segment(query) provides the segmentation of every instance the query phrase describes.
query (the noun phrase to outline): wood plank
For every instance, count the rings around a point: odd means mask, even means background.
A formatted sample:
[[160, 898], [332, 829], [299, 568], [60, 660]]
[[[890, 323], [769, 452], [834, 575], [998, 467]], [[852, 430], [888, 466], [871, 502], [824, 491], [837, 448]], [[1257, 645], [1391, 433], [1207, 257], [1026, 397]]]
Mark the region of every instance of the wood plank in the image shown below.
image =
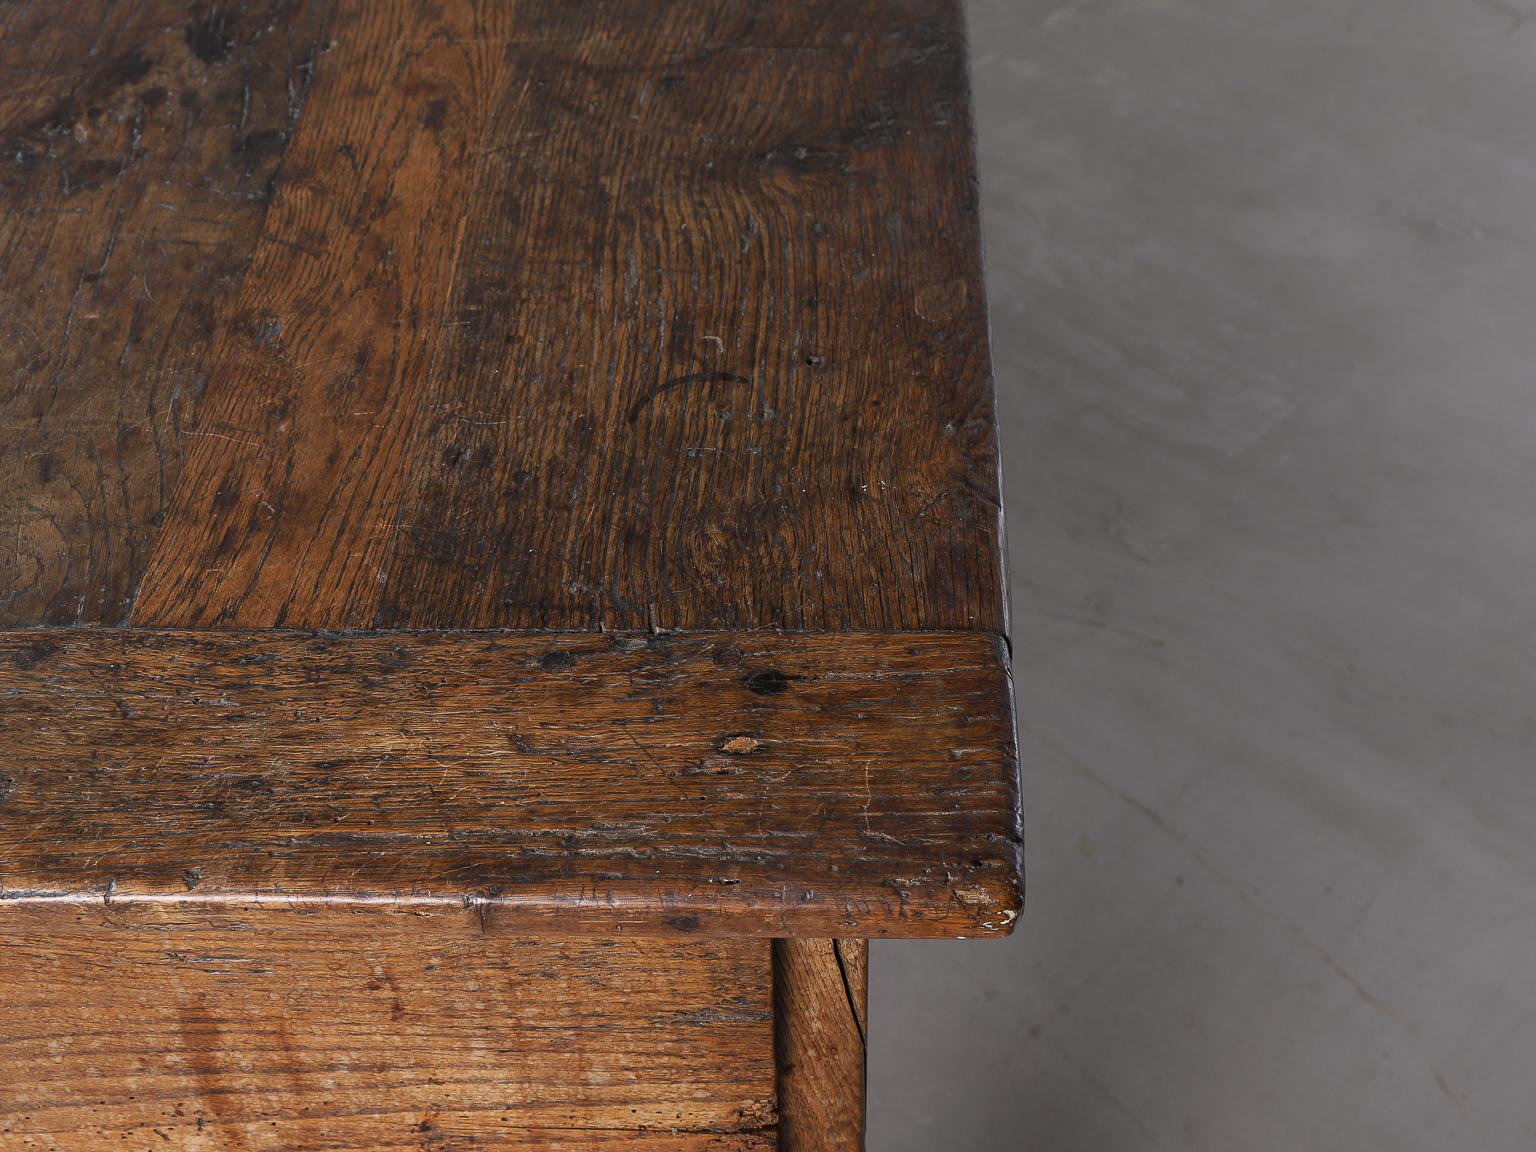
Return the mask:
[[316, 69], [309, 114], [299, 121], [237, 308], [214, 335], [207, 425], [232, 432], [200, 439], [191, 453], [134, 611], [135, 623], [362, 627], [375, 620], [383, 566], [394, 538], [411, 434], [432, 400], [458, 405], [454, 396], [432, 396], [438, 361], [455, 326], [450, 306], [468, 218], [481, 207], [476, 176], [490, 150], [489, 121], [515, 71], [506, 62], [519, 27], [517, 4], [368, 2], [337, 5], [335, 45]]
[[0, 992], [0, 1147], [82, 1150], [106, 1147], [249, 1150], [523, 1148], [765, 1149], [774, 1146], [775, 1095], [769, 946], [763, 941], [672, 941], [487, 937], [473, 931], [424, 933], [409, 917], [291, 918], [275, 929], [234, 920], [204, 928], [169, 930], [105, 924], [95, 915], [33, 914], [5, 920]]
[[864, 1146], [867, 1061], [867, 940], [786, 939], [773, 941], [776, 1026], [775, 1038], [780, 1100], [779, 1146], [786, 1152], [861, 1152]]
[[534, 24], [546, 33], [527, 63], [534, 84], [515, 88], [495, 120], [494, 139], [516, 143], [487, 165], [461, 268], [451, 403], [422, 420], [379, 618], [384, 625], [590, 628], [1003, 629], [997, 462], [960, 6], [952, 0], [814, 0], [790, 4], [697, 0], [685, 4], [581, 6], [550, 0]]
[[[769, 1152], [776, 1147], [774, 1129], [739, 1132], [691, 1132], [680, 1130], [562, 1129], [520, 1127], [501, 1123], [481, 1113], [435, 1112], [425, 1130], [402, 1127], [397, 1116], [349, 1116], [341, 1127], [333, 1121], [293, 1120], [280, 1124], [281, 1142], [273, 1141], [271, 1121], [221, 1125], [219, 1132], [225, 1143], [206, 1141], [193, 1129], [146, 1125], [127, 1129], [145, 1142], [132, 1146], [145, 1152], [220, 1152], [224, 1149], [246, 1149], [264, 1152], [531, 1152], [586, 1152], [605, 1149], [614, 1152]], [[49, 1152], [99, 1152], [109, 1146], [97, 1130], [50, 1134], [45, 1142], [18, 1145], [23, 1149], [45, 1149]], [[126, 1147], [118, 1135], [115, 1147]]]
[[[616, 1152], [771, 1152], [776, 1146], [772, 1129], [747, 1132], [688, 1132], [680, 1130], [542, 1129], [504, 1125], [477, 1113], [438, 1112], [424, 1131], [401, 1128], [397, 1117], [350, 1117], [340, 1130], [333, 1122], [297, 1120], [281, 1124], [282, 1142], [272, 1141], [270, 1122], [220, 1126], [220, 1134], [228, 1143], [219, 1144], [202, 1140], [195, 1131], [158, 1125], [129, 1129], [145, 1141], [133, 1147], [149, 1152], [219, 1152], [227, 1148], [282, 1152], [550, 1152], [588, 1152], [595, 1149]], [[50, 1152], [99, 1152], [108, 1146], [96, 1131], [51, 1134], [46, 1143], [21, 1144], [22, 1149], [42, 1148]], [[125, 1147], [119, 1136], [116, 1147]]]
[[[961, 26], [956, 0], [814, 0], [788, 5], [699, 0], [660, 4], [339, 1], [314, 5], [8, 7], [0, 37], [31, 95], [9, 101], [25, 164], [5, 158], [9, 223], [0, 309], [10, 332], [8, 421], [27, 425], [27, 442], [5, 452], [0, 584], [7, 624], [132, 622], [157, 626], [833, 629], [1004, 629], [997, 466]], [[77, 215], [54, 212], [52, 196], [64, 175], [80, 184]]]
[[447, 633], [331, 635], [78, 629], [0, 634], [0, 903], [91, 904], [148, 915], [239, 906], [418, 909], [474, 918], [493, 931], [952, 936], [1006, 933], [1019, 906], [1015, 759], [1006, 664], [994, 638], [975, 634], [724, 634], [630, 635]]
[[189, 446], [234, 432], [196, 416], [208, 378], [208, 334], [243, 276], [256, 243], [289, 132], [300, 112], [323, 37], [324, 13], [313, 4], [257, 1], [213, 19], [167, 0], [130, 4], [74, 0], [55, 4], [0, 3], [0, 278], [0, 627], [125, 621]]

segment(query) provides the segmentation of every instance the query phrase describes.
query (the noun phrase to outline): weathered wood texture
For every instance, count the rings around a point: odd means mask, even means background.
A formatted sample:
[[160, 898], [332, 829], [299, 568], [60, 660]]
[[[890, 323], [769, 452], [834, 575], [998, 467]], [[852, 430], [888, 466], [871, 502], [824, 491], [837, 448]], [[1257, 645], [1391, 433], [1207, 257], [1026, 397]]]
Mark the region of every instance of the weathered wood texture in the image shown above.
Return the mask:
[[121, 623], [127, 616], [187, 450], [199, 438], [228, 434], [215, 422], [199, 428], [196, 412], [209, 381], [211, 331], [225, 323], [257, 242], [284, 150], [303, 105], [322, 33], [311, 5], [274, 2], [246, 3], [234, 21], [197, 13], [182, 3], [0, 4], [0, 624]]
[[773, 941], [773, 974], [776, 1015], [775, 1039], [780, 1111], [779, 1146], [785, 1152], [861, 1152], [864, 1146], [867, 1051], [867, 942], [862, 940], [786, 940]]
[[955, 0], [815, 0], [787, 5], [725, 0], [580, 4], [559, 0], [191, 5], [0, 4], [0, 416], [8, 438], [0, 465], [0, 625], [132, 622], [168, 626], [919, 629], [1002, 630], [998, 489], [969, 112]]
[[[247, 4], [0, 1], [0, 622], [0, 721], [1, 1147], [437, 1148], [515, 1146], [745, 1149], [772, 1146], [767, 947], [744, 942], [690, 954], [520, 939], [521, 932], [940, 935], [1006, 932], [1018, 907], [1016, 789], [1006, 662], [996, 449], [978, 242], [973, 152], [957, 0], [622, 0], [263, 0]], [[857, 1002], [856, 953], [780, 947], [780, 1060], [804, 1147], [848, 1148], [857, 1077], [824, 962]]]
[[459, 633], [329, 635], [80, 629], [0, 633], [0, 903], [191, 905], [468, 907], [495, 930], [929, 936], [1006, 933], [1018, 908], [1015, 775], [1006, 670], [997, 643], [980, 634], [723, 634], [627, 635]]
[[214, 1150], [538, 1148], [542, 1149], [635, 1148], [656, 1152], [757, 1152], [775, 1146], [775, 1079], [769, 945], [761, 941], [694, 942], [496, 937], [470, 932], [424, 934], [407, 916], [337, 920], [291, 916], [279, 930], [259, 929], [235, 919], [205, 928], [167, 931], [104, 924], [97, 913], [41, 916], [35, 909], [3, 923], [5, 965], [0, 965], [0, 1148], [93, 1152], [101, 1148]]

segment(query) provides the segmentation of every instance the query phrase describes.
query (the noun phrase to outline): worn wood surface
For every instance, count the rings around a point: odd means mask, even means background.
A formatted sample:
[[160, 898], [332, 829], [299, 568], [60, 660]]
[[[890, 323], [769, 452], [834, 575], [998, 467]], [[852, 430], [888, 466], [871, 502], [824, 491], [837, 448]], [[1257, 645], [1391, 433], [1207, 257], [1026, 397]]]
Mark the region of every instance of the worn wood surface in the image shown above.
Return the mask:
[[95, 914], [42, 915], [36, 909], [5, 920], [0, 978], [0, 1148], [93, 1151], [100, 1148], [213, 1150], [538, 1148], [571, 1149], [631, 1147], [659, 1152], [753, 1152], [774, 1147], [775, 1095], [769, 943], [492, 937], [471, 931], [423, 933], [407, 919], [290, 917], [279, 930], [257, 929], [237, 918], [198, 929], [162, 930], [103, 924]]
[[1018, 908], [1014, 767], [1006, 671], [997, 644], [979, 634], [725, 634], [627, 635], [452, 633], [330, 635], [80, 629], [0, 634], [0, 903], [150, 905], [364, 906], [471, 909], [497, 930], [830, 935], [980, 935], [1006, 933]]
[[766, 989], [774, 982], [786, 1140], [851, 1148], [863, 1067], [848, 1039], [862, 988], [856, 945], [754, 943], [523, 940], [521, 932], [865, 936], [1005, 933], [1018, 909], [1018, 820], [1000, 552], [999, 487], [958, 0], [633, 0], [272, 1], [0, 4], [0, 630], [0, 781], [0, 1147], [440, 1148], [516, 1146], [759, 1149], [775, 1143]]
[[552, 0], [195, 5], [0, 2], [0, 421], [0, 625], [135, 623], [173, 626], [916, 629], [1003, 629], [998, 490], [971, 138], [958, 7], [952, 0], [817, 0], [785, 5], [723, 0], [581, 4]]
[[[545, 0], [500, 3], [0, 4], [0, 537], [0, 624], [25, 629], [8, 640], [0, 783], [0, 885], [29, 899], [220, 900], [470, 900], [528, 928], [880, 934], [1006, 931], [1016, 907], [1017, 824], [1006, 670], [993, 649], [1003, 619], [995, 452], [958, 5], [891, 0], [766, 6], [721, 0], [581, 5]], [[400, 635], [399, 630], [507, 628], [575, 631], [720, 629], [751, 640], [506, 640], [495, 680], [473, 667], [488, 642]], [[95, 627], [367, 630], [375, 639], [94, 637]], [[770, 671], [781, 652], [794, 679], [751, 692], [714, 656], [745, 647]], [[531, 678], [501, 661], [574, 653], [580, 670], [551, 666]], [[840, 641], [772, 637], [782, 626], [840, 635]], [[767, 724], [747, 753], [715, 743]]]
[[219, 429], [197, 430], [196, 413], [210, 380], [211, 333], [227, 322], [259, 238], [284, 151], [303, 107], [324, 24], [312, 6], [259, 1], [243, 5], [234, 29], [181, 3], [0, 5], [0, 624], [120, 623], [127, 618], [189, 445]]
[[773, 942], [773, 974], [776, 1015], [775, 1043], [780, 1107], [779, 1146], [785, 1152], [861, 1152], [864, 1146], [867, 1051], [868, 943], [862, 940], [784, 939]]

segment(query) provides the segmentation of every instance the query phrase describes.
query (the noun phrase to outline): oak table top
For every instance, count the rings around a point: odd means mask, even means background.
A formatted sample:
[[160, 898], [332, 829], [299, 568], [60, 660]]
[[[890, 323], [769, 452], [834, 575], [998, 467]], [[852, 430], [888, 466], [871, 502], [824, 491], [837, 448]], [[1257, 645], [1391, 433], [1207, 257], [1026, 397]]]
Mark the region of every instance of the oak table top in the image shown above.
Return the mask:
[[[105, 927], [207, 933], [235, 920], [283, 936], [304, 916], [393, 941], [405, 923], [575, 948], [579, 937], [738, 938], [728, 962], [750, 966], [749, 938], [1003, 935], [1020, 909], [1020, 830], [1001, 540], [1001, 505], [963, 31], [956, 0], [684, 0], [186, 3], [73, 0], [53, 5], [0, 2], [0, 821], [0, 933]], [[809, 952], [779, 955], [779, 976], [815, 962]]]

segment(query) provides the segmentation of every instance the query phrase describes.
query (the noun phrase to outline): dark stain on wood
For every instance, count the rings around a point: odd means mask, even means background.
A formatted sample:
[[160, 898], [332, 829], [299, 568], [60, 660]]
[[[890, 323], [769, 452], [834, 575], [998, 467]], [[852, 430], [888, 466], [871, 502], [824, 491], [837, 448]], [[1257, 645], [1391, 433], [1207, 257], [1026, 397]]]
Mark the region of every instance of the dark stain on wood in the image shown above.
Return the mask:
[[705, 371], [680, 375], [654, 385], [638, 397], [627, 413], [627, 422], [634, 424], [642, 412], [658, 397], [671, 390], [695, 385], [712, 383], [745, 384], [752, 383], [748, 377], [725, 371]]
[[227, 60], [235, 45], [233, 32], [240, 5], [227, 3], [214, 3], [195, 9], [193, 21], [186, 26], [185, 35], [187, 45], [204, 64], [219, 64]]
[[755, 694], [766, 696], [781, 695], [788, 691], [791, 679], [778, 669], [760, 669], [748, 673], [744, 678], [745, 685]]

